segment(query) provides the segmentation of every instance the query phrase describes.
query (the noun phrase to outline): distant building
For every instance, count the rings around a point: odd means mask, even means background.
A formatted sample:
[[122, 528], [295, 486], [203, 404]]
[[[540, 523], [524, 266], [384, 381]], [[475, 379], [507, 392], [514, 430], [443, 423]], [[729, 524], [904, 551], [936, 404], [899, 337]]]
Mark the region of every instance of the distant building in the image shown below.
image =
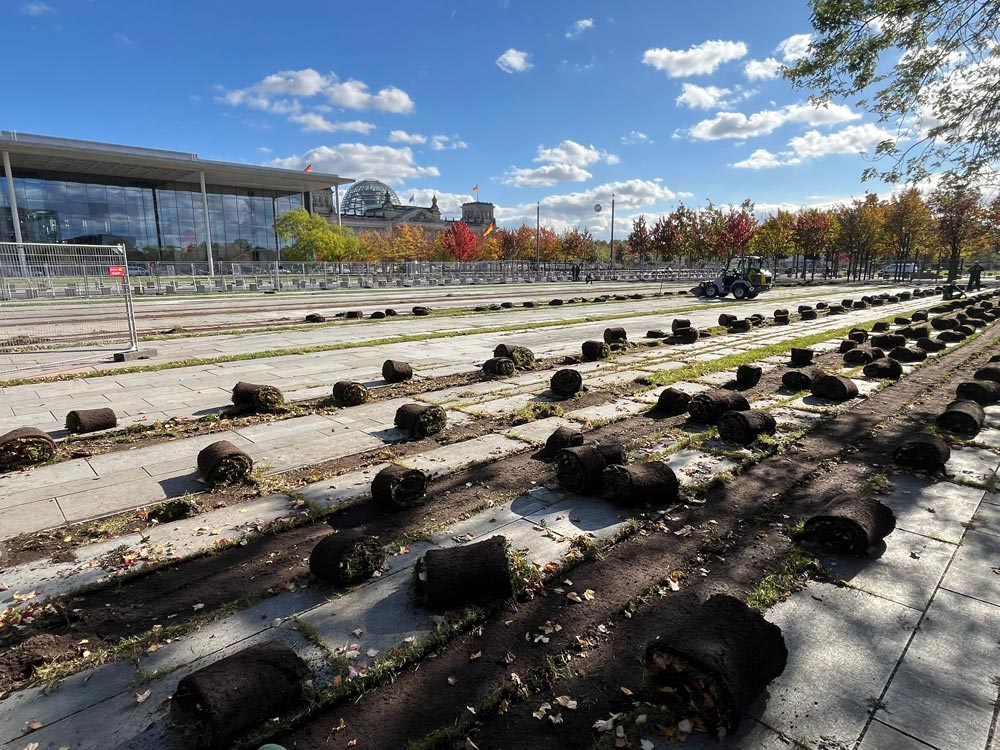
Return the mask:
[[[339, 224], [352, 229], [358, 234], [369, 231], [390, 232], [399, 226], [407, 225], [419, 228], [429, 235], [447, 230], [454, 220], [442, 219], [436, 196], [432, 198], [431, 206], [419, 206], [401, 203], [397, 195], [387, 184], [374, 180], [362, 180], [353, 185], [342, 198], [339, 222], [333, 194], [328, 190], [314, 191], [311, 196], [312, 211], [332, 224]], [[494, 219], [494, 204], [481, 202], [471, 202], [462, 205], [462, 219], [474, 233], [481, 235]]]

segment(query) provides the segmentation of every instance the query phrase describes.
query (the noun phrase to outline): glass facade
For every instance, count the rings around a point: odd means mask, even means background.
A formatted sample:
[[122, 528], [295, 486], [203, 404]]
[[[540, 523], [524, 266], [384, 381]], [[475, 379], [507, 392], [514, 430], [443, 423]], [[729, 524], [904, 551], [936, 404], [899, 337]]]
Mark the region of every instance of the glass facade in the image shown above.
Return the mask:
[[[147, 187], [125, 186], [70, 180], [24, 178], [14, 176], [14, 185], [23, 242], [71, 242], [126, 245], [130, 259], [166, 261], [202, 261], [207, 259], [205, 217], [201, 192], [182, 185]], [[288, 195], [262, 190], [217, 187], [209, 185], [207, 191], [214, 260], [218, 261], [265, 260], [276, 252], [278, 242], [274, 230], [274, 216], [303, 206], [302, 194]], [[15, 241], [6, 180], [0, 179], [0, 241]]]

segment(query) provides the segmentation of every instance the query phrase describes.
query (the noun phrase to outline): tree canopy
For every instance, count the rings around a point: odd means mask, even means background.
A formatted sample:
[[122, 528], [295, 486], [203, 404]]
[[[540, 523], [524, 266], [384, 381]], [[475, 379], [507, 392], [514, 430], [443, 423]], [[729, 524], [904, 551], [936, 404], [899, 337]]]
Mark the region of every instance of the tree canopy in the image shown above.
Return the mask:
[[875, 151], [887, 168], [870, 167], [864, 177], [879, 176], [890, 182], [923, 180], [934, 172], [954, 172], [968, 180], [980, 175], [1000, 158], [1000, 46], [997, 38], [1000, 21], [1000, 1], [990, 0], [811, 0], [814, 35], [807, 55], [786, 71], [787, 77], [796, 85], [813, 91], [817, 100], [860, 97], [859, 104], [896, 129], [897, 136], [880, 143]]

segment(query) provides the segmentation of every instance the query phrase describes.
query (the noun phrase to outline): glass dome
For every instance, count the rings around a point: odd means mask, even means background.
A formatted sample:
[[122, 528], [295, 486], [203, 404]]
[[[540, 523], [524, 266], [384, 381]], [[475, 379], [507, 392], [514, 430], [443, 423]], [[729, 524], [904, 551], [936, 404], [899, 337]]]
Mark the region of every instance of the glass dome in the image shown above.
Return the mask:
[[362, 180], [351, 186], [344, 196], [341, 209], [344, 214], [364, 215], [366, 210], [380, 207], [384, 204], [386, 192], [388, 192], [392, 203], [399, 205], [399, 199], [395, 192], [387, 185], [377, 180]]

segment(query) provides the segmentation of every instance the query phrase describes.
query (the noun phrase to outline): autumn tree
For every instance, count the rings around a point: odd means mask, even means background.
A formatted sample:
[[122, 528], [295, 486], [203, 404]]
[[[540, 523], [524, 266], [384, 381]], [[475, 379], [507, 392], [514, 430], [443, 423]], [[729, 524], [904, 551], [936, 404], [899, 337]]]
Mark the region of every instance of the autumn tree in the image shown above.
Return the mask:
[[959, 264], [963, 254], [980, 249], [987, 237], [987, 216], [982, 206], [980, 192], [958, 177], [952, 177], [946, 180], [930, 195], [930, 203], [937, 226], [937, 231], [942, 243], [948, 253], [948, 281], [953, 282], [959, 277]]
[[895, 277], [900, 279], [902, 268], [900, 264], [912, 260], [918, 263], [920, 252], [930, 250], [934, 242], [934, 218], [930, 209], [916, 188], [911, 187], [895, 196], [886, 206], [885, 219], [885, 232], [888, 248], [894, 254], [895, 266]]
[[649, 258], [653, 246], [651, 233], [647, 227], [646, 221], [644, 215], [640, 215], [632, 220], [632, 230], [628, 236], [627, 241], [627, 245], [629, 252], [637, 258], [640, 263], [644, 263]]
[[430, 253], [430, 242], [424, 230], [416, 226], [404, 224], [395, 228], [392, 235], [392, 242], [394, 246], [393, 257], [403, 260], [415, 260], [419, 261], [428, 260]]
[[517, 236], [514, 231], [507, 229], [499, 229], [490, 236], [496, 240], [499, 247], [500, 260], [514, 260], [517, 256]]
[[[796, 216], [793, 232], [796, 245], [806, 259], [813, 261], [811, 278], [815, 278], [815, 262], [826, 255], [830, 245], [832, 224], [831, 218], [827, 213], [814, 208], [802, 211]], [[804, 262], [802, 272], [802, 279], [806, 277], [807, 267]]]
[[358, 242], [349, 229], [332, 225], [321, 216], [311, 214], [302, 207], [279, 215], [275, 220], [275, 230], [280, 240], [290, 244], [283, 252], [285, 258], [294, 261], [317, 262], [335, 262], [360, 259]]
[[814, 91], [821, 99], [865, 97], [859, 103], [895, 129], [899, 126], [898, 136], [879, 144], [875, 152], [888, 160], [887, 168], [865, 170], [866, 178], [878, 174], [890, 183], [906, 178], [917, 182], [944, 168], [970, 178], [1000, 159], [1000, 66], [997, 62], [998, 5], [994, 0], [810, 0], [815, 34], [807, 54], [785, 73], [795, 85]]
[[586, 262], [593, 261], [595, 257], [592, 234], [588, 231], [574, 228], [563, 233], [560, 238], [561, 252], [562, 257], [568, 260], [578, 262]]
[[768, 258], [772, 258], [771, 267], [776, 271], [779, 260], [787, 257], [795, 252], [795, 217], [789, 212], [778, 209], [777, 214], [767, 216], [756, 229], [751, 240], [751, 248], [753, 253]]
[[474, 256], [478, 245], [478, 238], [468, 227], [464, 221], [459, 220], [452, 223], [449, 228], [441, 234], [441, 244], [450, 257], [459, 261], [468, 261]]
[[740, 209], [730, 209], [719, 229], [718, 238], [721, 247], [725, 249], [727, 257], [746, 254], [757, 226], [757, 221], [753, 213], [753, 204], [748, 200], [741, 205]]
[[658, 217], [651, 230], [651, 236], [652, 252], [662, 261], [672, 261], [681, 251], [681, 230], [676, 215], [673, 213]]
[[555, 261], [563, 259], [561, 252], [562, 245], [558, 234], [550, 228], [545, 227], [541, 227], [538, 231], [537, 236], [540, 257], [544, 261]]

